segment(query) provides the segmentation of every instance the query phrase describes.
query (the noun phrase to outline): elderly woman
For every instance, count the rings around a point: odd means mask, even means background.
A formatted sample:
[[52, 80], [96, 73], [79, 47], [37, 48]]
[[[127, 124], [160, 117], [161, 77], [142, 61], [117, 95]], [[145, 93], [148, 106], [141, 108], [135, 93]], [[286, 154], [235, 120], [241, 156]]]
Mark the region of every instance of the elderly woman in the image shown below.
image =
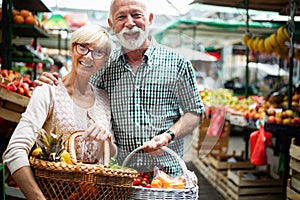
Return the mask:
[[111, 127], [111, 110], [108, 97], [105, 91], [94, 87], [89, 82], [90, 77], [95, 74], [98, 70], [105, 66], [110, 54], [112, 46], [110, 37], [106, 30], [99, 26], [95, 25], [88, 25], [80, 28], [73, 32], [71, 36], [71, 40], [70, 55], [72, 59], [72, 69], [69, 74], [60, 79], [58, 86], [54, 86], [45, 84], [35, 89], [26, 110], [22, 115], [22, 117], [11, 138], [7, 148], [3, 155], [3, 160], [9, 169], [14, 179], [27, 199], [37, 199], [41, 200], [45, 198], [35, 180], [29, 164], [28, 156], [37, 139], [37, 132], [42, 128], [49, 132], [55, 126], [58, 132], [64, 134], [63, 138], [67, 141], [70, 135], [76, 131], [80, 130], [84, 130], [81, 146], [85, 149], [78, 157], [84, 162], [88, 162], [99, 159], [101, 164], [102, 160], [97, 158], [105, 140], [109, 143], [111, 156], [115, 155], [117, 151]]

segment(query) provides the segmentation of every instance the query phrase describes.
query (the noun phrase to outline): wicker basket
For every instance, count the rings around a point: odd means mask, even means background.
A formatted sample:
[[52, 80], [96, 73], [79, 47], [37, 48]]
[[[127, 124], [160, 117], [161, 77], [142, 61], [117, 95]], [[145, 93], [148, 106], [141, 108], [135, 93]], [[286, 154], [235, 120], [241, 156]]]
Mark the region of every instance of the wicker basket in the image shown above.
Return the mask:
[[[127, 199], [131, 189], [133, 181], [137, 176], [137, 171], [129, 168], [116, 169], [112, 169], [103, 165], [78, 163], [74, 165], [61, 162], [52, 162], [30, 157], [30, 163], [37, 182], [43, 193], [47, 199], [64, 200], [90, 200], [101, 199], [118, 200]], [[74, 158], [74, 155], [70, 156]]]
[[[180, 165], [182, 169], [184, 175], [186, 179], [186, 185], [185, 189], [175, 189], [147, 188], [139, 186], [133, 186], [131, 190], [130, 194], [128, 198], [130, 200], [142, 200], [146, 199], [161, 200], [184, 200], [189, 199], [194, 200], [198, 199], [198, 195], [199, 189], [198, 185], [194, 185], [189, 175], [188, 174], [188, 170], [184, 161], [172, 150], [167, 147], [163, 146], [161, 149], [173, 156], [178, 162]], [[133, 155], [135, 153], [141, 150], [142, 148], [143, 147], [139, 147], [129, 154], [123, 163], [123, 166], [127, 166], [127, 164], [129, 160]]]

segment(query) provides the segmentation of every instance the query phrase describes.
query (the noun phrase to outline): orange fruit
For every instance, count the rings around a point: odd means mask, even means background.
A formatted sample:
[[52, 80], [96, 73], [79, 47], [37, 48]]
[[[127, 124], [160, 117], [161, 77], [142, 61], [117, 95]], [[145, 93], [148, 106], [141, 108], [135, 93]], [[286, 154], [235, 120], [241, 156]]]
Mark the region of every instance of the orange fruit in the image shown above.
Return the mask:
[[13, 9], [12, 12], [13, 16], [21, 14], [20, 13], [17, 9]]
[[157, 179], [153, 179], [151, 182], [151, 187], [156, 188], [162, 188], [162, 184], [161, 180]]
[[173, 180], [171, 184], [171, 187], [175, 189], [184, 189], [185, 188], [185, 184], [181, 181], [175, 180]]
[[26, 20], [26, 16], [27, 17], [32, 15], [30, 11], [25, 9], [23, 9], [20, 11], [20, 15], [22, 15]]
[[19, 24], [23, 24], [24, 22], [25, 21], [23, 16], [21, 15], [15, 15], [13, 18], [14, 23]]
[[30, 15], [31, 16], [27, 16], [25, 19], [25, 24], [34, 24], [35, 25], [36, 24], [36, 20], [34, 16]]

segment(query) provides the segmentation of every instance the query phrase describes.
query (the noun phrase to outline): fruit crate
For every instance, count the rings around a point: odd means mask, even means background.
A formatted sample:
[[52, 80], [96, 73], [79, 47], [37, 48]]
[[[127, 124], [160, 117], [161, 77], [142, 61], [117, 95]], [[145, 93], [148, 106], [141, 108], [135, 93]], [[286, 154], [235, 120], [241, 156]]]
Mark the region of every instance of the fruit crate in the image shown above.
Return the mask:
[[0, 199], [5, 199], [5, 177], [4, 164], [0, 163], [0, 175], [1, 179], [0, 186], [0, 195], [1, 193]]
[[231, 125], [230, 125], [229, 121], [226, 120], [224, 124], [224, 134], [221, 136], [211, 136], [207, 134], [207, 131], [210, 125], [210, 119], [204, 119], [201, 123], [201, 124], [197, 129], [194, 136], [193, 141], [193, 155], [194, 153], [196, 157], [202, 158], [206, 157], [209, 153], [226, 153], [228, 149], [229, 137], [231, 129]]
[[292, 139], [289, 151], [290, 153], [290, 172], [289, 170], [290, 178], [288, 179], [287, 190], [287, 195], [286, 193], [287, 199], [293, 200], [297, 200], [300, 199], [300, 146], [296, 145], [295, 142], [295, 138], [292, 138]]
[[234, 150], [232, 154], [212, 154], [212, 153], [208, 155], [208, 180], [216, 189], [216, 190], [224, 196], [224, 198], [227, 198], [227, 176], [228, 170], [243, 170], [247, 169], [248, 170], [253, 169], [256, 167], [254, 165], [244, 159], [244, 151], [241, 152], [238, 156]]
[[19, 94], [5, 89], [4, 88], [0, 88], [0, 117], [6, 120], [18, 123], [21, 117], [21, 114], [25, 111], [27, 106], [29, 102], [29, 98], [25, 96]]
[[227, 193], [229, 199], [240, 200], [250, 200], [254, 199], [259, 200], [276, 200], [282, 199], [282, 178], [274, 178], [269, 172], [269, 170], [264, 171], [255, 169], [253, 170], [238, 170], [236, 171], [228, 170], [227, 177]]

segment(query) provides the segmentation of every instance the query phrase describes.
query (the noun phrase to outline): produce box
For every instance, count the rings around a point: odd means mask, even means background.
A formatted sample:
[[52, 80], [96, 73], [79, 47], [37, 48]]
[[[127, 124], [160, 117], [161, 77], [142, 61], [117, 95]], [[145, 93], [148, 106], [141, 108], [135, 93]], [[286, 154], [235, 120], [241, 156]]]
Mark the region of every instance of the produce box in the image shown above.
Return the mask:
[[287, 199], [293, 200], [297, 200], [300, 199], [300, 146], [296, 145], [295, 142], [295, 138], [293, 138], [290, 147], [290, 172], [289, 172], [291, 177], [288, 180], [287, 189], [287, 193], [286, 195]]
[[11, 91], [7, 90], [3, 88], [0, 88], [0, 117], [6, 120], [18, 123], [21, 117], [21, 114], [25, 111], [28, 104], [30, 98], [27, 97]]
[[228, 170], [227, 177], [228, 178], [227, 183], [227, 193], [230, 199], [239, 200], [248, 200], [252, 199], [271, 200], [282, 199], [282, 178], [276, 178], [272, 177], [269, 171], [253, 170], [240, 170], [236, 171]]
[[232, 169], [230, 170], [239, 169], [250, 169], [256, 167], [248, 161], [245, 161], [244, 156], [244, 151], [242, 151], [240, 155], [237, 155], [235, 150], [234, 150], [232, 154], [209, 154], [209, 159], [212, 166], [217, 170], [223, 170]]
[[206, 156], [210, 153], [222, 153], [220, 152], [226, 153], [228, 149], [229, 138], [231, 127], [229, 121], [225, 121], [224, 128], [224, 134], [221, 136], [211, 136], [207, 134], [207, 131], [210, 125], [210, 119], [204, 119], [198, 128], [198, 129], [195, 133], [193, 141], [193, 153], [194, 153], [196, 157], [200, 157], [202, 158]]
[[244, 161], [244, 152], [242, 151], [240, 155], [237, 155], [235, 151], [234, 150], [232, 154], [209, 154], [208, 157], [209, 162], [208, 173], [208, 180], [226, 199], [227, 197], [227, 176], [228, 170], [236, 170], [249, 169], [253, 169], [256, 167], [248, 161]]

